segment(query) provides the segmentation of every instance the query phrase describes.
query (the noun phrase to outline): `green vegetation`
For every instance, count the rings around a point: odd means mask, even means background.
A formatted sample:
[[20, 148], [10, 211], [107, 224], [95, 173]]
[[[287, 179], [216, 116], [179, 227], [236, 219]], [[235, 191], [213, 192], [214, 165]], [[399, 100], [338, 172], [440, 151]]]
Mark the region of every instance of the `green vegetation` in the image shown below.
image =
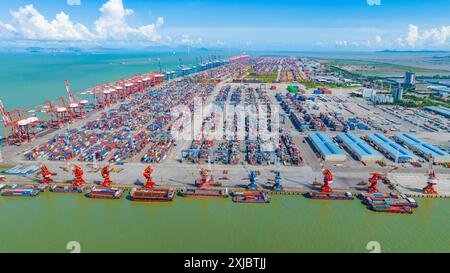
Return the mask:
[[276, 81], [278, 76], [278, 72], [274, 72], [273, 74], [269, 75], [248, 75], [244, 78], [249, 79], [254, 79], [259, 80], [264, 83], [269, 83], [274, 82]]
[[366, 60], [338, 59], [334, 59], [336, 60], [332, 60], [329, 64], [336, 66], [336, 65], [340, 66], [345, 65], [352, 65], [371, 66], [375, 67], [377, 69], [387, 69], [399, 71], [403, 71], [424, 72], [449, 72], [445, 70], [440, 70], [425, 68], [409, 66], [395, 64], [382, 62], [370, 61]]
[[353, 88], [354, 86], [339, 84], [325, 84], [321, 83], [307, 82], [301, 82], [301, 84], [305, 86], [307, 88], [316, 88], [322, 86], [322, 87], [333, 88]]
[[387, 103], [383, 105], [397, 105], [405, 107], [417, 108], [417, 107], [438, 106], [446, 107], [450, 108], [450, 103], [443, 102], [439, 102], [430, 98], [423, 98], [410, 95], [405, 95], [402, 101], [396, 101], [393, 103]]

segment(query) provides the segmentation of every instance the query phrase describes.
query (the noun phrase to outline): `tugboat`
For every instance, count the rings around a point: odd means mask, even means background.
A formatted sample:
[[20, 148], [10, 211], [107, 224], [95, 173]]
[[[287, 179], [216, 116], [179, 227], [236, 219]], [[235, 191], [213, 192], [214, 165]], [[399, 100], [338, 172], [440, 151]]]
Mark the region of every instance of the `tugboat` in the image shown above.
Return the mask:
[[25, 197], [34, 197], [38, 195], [41, 191], [38, 187], [29, 185], [20, 185], [16, 184], [4, 190], [3, 189], [2, 196], [6, 196]]
[[118, 199], [122, 196], [123, 192], [123, 189], [115, 188], [111, 188], [112, 181], [110, 179], [110, 171], [111, 171], [109, 166], [105, 166], [107, 167], [102, 168], [101, 174], [104, 180], [99, 187], [94, 187], [85, 195], [90, 198], [109, 199]]
[[307, 192], [305, 195], [306, 198], [318, 200], [353, 200], [354, 198], [352, 194], [353, 193], [348, 192], [342, 193], [338, 193], [318, 192]]
[[233, 194], [232, 201], [238, 203], [270, 203], [270, 198], [267, 193], [266, 193], [262, 191], [246, 191], [242, 192], [234, 192]]
[[134, 201], [138, 201], [157, 202], [172, 201], [175, 195], [176, 190], [171, 188], [167, 189], [154, 189], [155, 184], [152, 179], [153, 168], [149, 165], [145, 170], [143, 175], [147, 180], [143, 188], [133, 188], [129, 196], [130, 200]]
[[200, 178], [195, 181], [196, 188], [187, 188], [182, 189], [179, 193], [180, 196], [194, 198], [228, 198], [228, 189], [212, 189], [208, 188], [213, 181], [209, 176], [207, 170], [202, 168], [200, 171]]

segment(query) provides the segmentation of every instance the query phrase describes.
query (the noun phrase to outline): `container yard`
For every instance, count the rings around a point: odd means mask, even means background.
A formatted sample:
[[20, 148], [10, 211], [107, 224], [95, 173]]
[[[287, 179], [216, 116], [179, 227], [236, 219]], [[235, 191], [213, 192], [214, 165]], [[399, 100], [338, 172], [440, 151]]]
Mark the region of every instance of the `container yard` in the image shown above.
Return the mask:
[[[321, 86], [326, 69], [313, 60], [239, 56], [231, 60], [206, 63], [174, 73], [151, 72], [105, 84], [101, 84], [75, 94], [66, 82], [66, 92], [69, 99], [49, 102], [38, 108], [45, 118], [35, 117], [28, 111], [21, 114], [10, 112], [2, 105], [3, 121], [16, 120], [7, 124], [8, 145], [1, 149], [5, 163], [17, 166], [4, 173], [6, 181], [13, 183], [23, 183], [24, 175], [29, 183], [38, 182], [38, 163], [45, 163], [53, 173], [54, 182], [69, 182], [74, 179], [68, 164], [80, 166], [85, 171], [84, 178], [89, 185], [95, 185], [103, 175], [101, 168], [110, 165], [110, 175], [114, 185], [127, 188], [142, 180], [142, 171], [149, 165], [153, 166], [156, 184], [180, 189], [190, 185], [199, 168], [206, 168], [215, 181], [215, 186], [240, 189], [248, 184], [246, 174], [249, 168], [257, 172], [259, 180], [255, 184], [260, 189], [274, 189], [274, 172], [281, 172], [283, 179], [277, 178], [278, 188], [287, 193], [307, 190], [314, 186], [315, 181], [321, 180], [323, 167], [332, 170], [334, 175], [334, 187], [340, 191], [357, 193], [366, 189], [358, 185], [374, 172], [382, 173], [393, 179], [406, 173], [423, 174], [427, 167], [423, 159], [429, 160], [431, 155], [437, 172], [447, 180], [448, 152], [440, 148], [447, 144], [448, 133], [439, 127], [448, 126], [448, 119], [426, 110], [415, 110], [386, 106], [374, 106], [359, 98], [351, 96], [352, 88], [341, 89]], [[191, 132], [185, 125], [199, 109], [198, 102], [203, 102], [199, 127]], [[249, 82], [249, 74], [254, 78], [277, 75], [277, 79], [268, 85], [259, 81]], [[179, 106], [187, 107], [188, 113], [173, 116], [170, 111]], [[426, 177], [419, 177], [414, 184], [420, 191], [427, 182]], [[393, 186], [384, 183], [379, 185], [382, 191], [391, 191]], [[190, 132], [188, 138], [180, 138], [175, 131]], [[445, 194], [448, 190], [438, 182], [438, 191]], [[91, 96], [90, 100], [83, 100], [78, 96]], [[410, 187], [402, 192], [413, 194]], [[28, 134], [20, 126], [29, 127]], [[311, 83], [315, 84], [315, 88], [306, 88]], [[430, 122], [417, 124], [420, 119]], [[26, 118], [31, 122], [18, 122]], [[96, 192], [103, 193], [99, 187]]]

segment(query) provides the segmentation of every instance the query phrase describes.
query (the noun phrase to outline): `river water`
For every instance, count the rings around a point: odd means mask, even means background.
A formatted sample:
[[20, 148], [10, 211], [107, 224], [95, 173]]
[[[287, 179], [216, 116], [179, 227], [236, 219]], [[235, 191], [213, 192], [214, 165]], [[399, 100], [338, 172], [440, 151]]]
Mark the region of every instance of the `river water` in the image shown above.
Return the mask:
[[68, 242], [75, 241], [80, 244], [82, 252], [369, 252], [366, 247], [370, 241], [380, 242], [381, 252], [450, 252], [450, 201], [442, 199], [419, 199], [419, 208], [412, 215], [386, 214], [369, 211], [358, 201], [325, 201], [309, 200], [301, 196], [272, 196], [272, 204], [235, 204], [229, 199], [213, 200], [176, 198], [172, 203], [136, 203], [123, 198], [119, 200], [93, 200], [77, 194], [61, 194], [46, 192], [35, 198], [14, 198], [0, 197], [0, 213], [2, 220], [0, 227], [0, 252], [69, 252], [66, 248]]

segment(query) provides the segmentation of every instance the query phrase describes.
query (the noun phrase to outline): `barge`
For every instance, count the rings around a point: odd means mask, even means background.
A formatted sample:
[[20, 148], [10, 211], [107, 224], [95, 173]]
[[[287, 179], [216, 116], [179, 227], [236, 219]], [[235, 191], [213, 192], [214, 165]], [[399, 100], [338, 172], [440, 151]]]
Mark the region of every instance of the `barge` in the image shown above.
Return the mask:
[[176, 193], [176, 190], [171, 188], [169, 189], [161, 189], [141, 188], [133, 188], [129, 196], [130, 200], [134, 201], [149, 202], [165, 202], [172, 201]]
[[267, 193], [266, 193], [262, 191], [246, 191], [242, 192], [234, 192], [233, 194], [232, 201], [238, 203], [270, 203], [270, 198]]
[[387, 198], [399, 198], [399, 196], [398, 194], [390, 193], [360, 193], [358, 196], [359, 199], [364, 200], [368, 198], [370, 198], [373, 200], [383, 200]]
[[26, 185], [19, 185], [15, 184], [9, 188], [3, 190], [1, 195], [4, 196], [24, 197], [34, 197], [38, 195], [41, 191], [38, 187], [34, 186]]
[[306, 198], [318, 200], [353, 200], [354, 198], [352, 194], [353, 193], [347, 192], [343, 193], [339, 193], [331, 192], [332, 193], [326, 192], [307, 192], [305, 195]]
[[368, 205], [374, 204], [375, 205], [385, 205], [401, 207], [406, 207], [417, 208], [418, 206], [417, 202], [412, 198], [397, 198], [399, 199], [392, 198], [388, 198], [381, 200], [373, 200], [369, 197], [363, 201], [363, 202]]
[[229, 194], [228, 195], [228, 190], [227, 188], [223, 189], [210, 189], [190, 188], [184, 188], [179, 191], [179, 195], [184, 197], [193, 198], [227, 198]]
[[98, 187], [94, 187], [85, 195], [89, 198], [108, 199], [118, 199], [122, 196], [123, 192], [123, 189], [115, 188]]
[[412, 208], [410, 207], [404, 207], [385, 205], [379, 205], [371, 204], [369, 208], [374, 211], [379, 212], [395, 213], [406, 214], [412, 214], [413, 212]]
[[68, 185], [59, 185], [55, 184], [50, 187], [50, 191], [52, 192], [59, 193], [83, 193], [85, 190], [85, 186], [76, 186], [72, 184]]

